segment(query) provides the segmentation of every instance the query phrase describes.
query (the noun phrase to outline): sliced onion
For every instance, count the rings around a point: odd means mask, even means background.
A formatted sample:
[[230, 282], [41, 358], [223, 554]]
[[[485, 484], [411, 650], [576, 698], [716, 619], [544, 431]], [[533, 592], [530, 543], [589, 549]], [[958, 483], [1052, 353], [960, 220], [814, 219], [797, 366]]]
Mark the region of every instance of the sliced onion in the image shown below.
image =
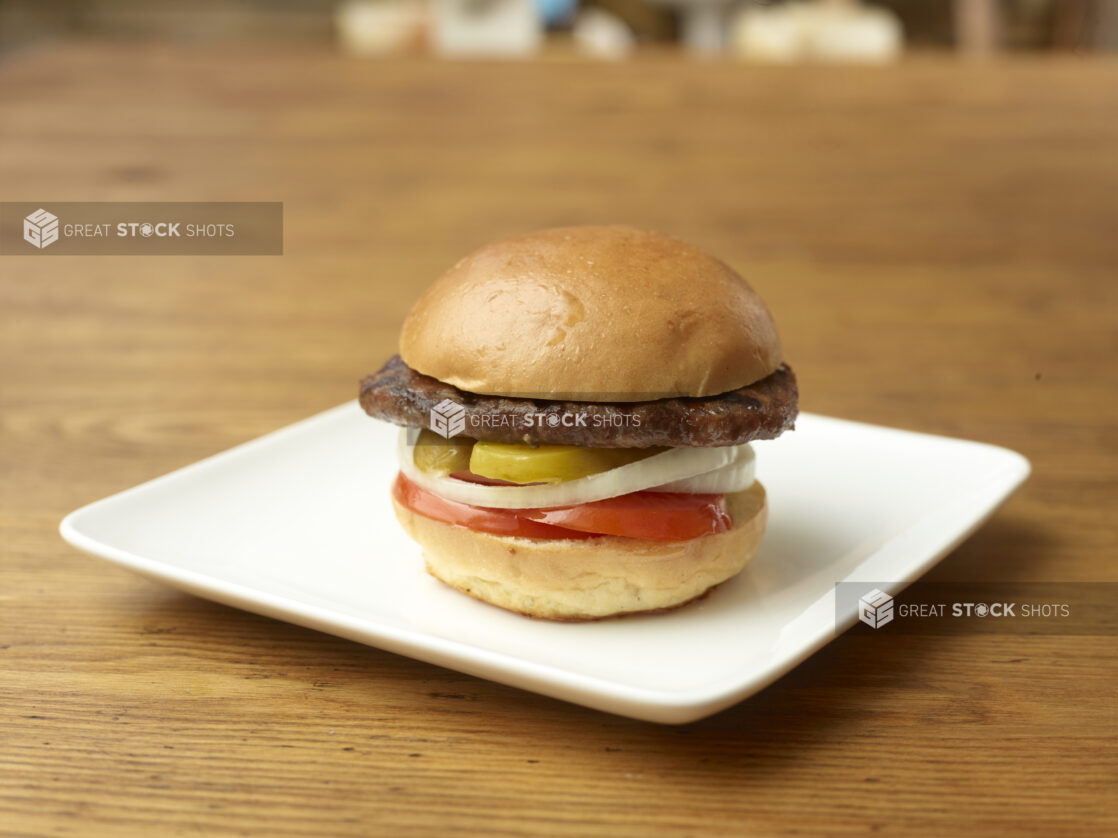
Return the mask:
[[715, 470], [655, 487], [652, 491], [693, 494], [712, 493], [722, 494], [741, 491], [752, 485], [755, 480], [755, 455], [750, 445], [747, 443], [736, 447], [740, 450], [739, 456], [732, 462]]
[[407, 443], [407, 429], [402, 429], [399, 437], [398, 450], [400, 466], [405, 475], [420, 487], [448, 499], [472, 505], [495, 508], [546, 508], [591, 502], [670, 484], [720, 469], [752, 454], [747, 445], [713, 448], [674, 448], [638, 461], [579, 479], [551, 485], [490, 486], [466, 482], [443, 476], [423, 473], [414, 464], [414, 447]]

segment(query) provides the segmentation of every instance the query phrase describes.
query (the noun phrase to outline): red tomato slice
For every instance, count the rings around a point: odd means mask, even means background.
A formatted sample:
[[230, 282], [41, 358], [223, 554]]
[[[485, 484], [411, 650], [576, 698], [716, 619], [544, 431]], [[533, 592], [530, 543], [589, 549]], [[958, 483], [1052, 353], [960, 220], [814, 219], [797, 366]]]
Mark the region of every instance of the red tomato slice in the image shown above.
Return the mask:
[[732, 524], [723, 495], [638, 492], [601, 501], [547, 509], [497, 509], [474, 506], [446, 499], [423, 489], [400, 473], [393, 487], [394, 496], [401, 504], [417, 513], [436, 520], [494, 534], [548, 539], [561, 538], [587, 538], [596, 535], [610, 535], [657, 540], [684, 540], [726, 531]]
[[540, 522], [588, 532], [656, 540], [684, 540], [727, 531], [732, 524], [723, 494], [689, 494], [642, 491], [594, 502], [555, 508], [518, 510], [519, 515]]
[[518, 510], [496, 509], [472, 506], [444, 498], [425, 490], [406, 477], [403, 473], [398, 473], [393, 489], [393, 495], [400, 504], [414, 512], [444, 523], [465, 526], [476, 531], [492, 533], [498, 535], [542, 539], [583, 539], [593, 537], [590, 533], [555, 526], [530, 520], [519, 515]]

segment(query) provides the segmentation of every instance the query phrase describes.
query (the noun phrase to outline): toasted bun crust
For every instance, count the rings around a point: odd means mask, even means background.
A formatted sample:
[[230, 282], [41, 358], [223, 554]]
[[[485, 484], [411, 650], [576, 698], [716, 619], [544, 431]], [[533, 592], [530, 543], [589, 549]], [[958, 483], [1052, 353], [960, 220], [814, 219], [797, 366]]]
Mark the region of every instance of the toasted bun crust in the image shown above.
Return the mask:
[[779, 338], [766, 305], [741, 276], [720, 260], [683, 241], [661, 233], [620, 226], [589, 226], [551, 229], [494, 242], [461, 260], [426, 291], [403, 324], [399, 353], [411, 368], [467, 391], [492, 395], [574, 399], [582, 401], [641, 401], [656, 398], [717, 395], [755, 382], [771, 374], [784, 360]]
[[733, 524], [729, 531], [677, 543], [606, 536], [590, 540], [551, 541], [494, 535], [440, 522], [415, 513], [393, 501], [397, 517], [411, 537], [423, 547], [429, 574], [476, 598], [525, 615], [558, 620], [588, 620], [675, 607], [696, 598], [740, 572], [755, 553], [764, 532], [767, 516], [766, 494], [759, 482], [748, 489], [725, 496]]

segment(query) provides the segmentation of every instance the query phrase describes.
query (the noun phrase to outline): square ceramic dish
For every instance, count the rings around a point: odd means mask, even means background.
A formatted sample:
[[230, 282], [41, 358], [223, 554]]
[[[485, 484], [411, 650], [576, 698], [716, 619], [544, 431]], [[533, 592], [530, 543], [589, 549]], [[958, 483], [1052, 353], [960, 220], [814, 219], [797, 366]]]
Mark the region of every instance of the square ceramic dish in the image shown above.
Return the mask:
[[396, 523], [387, 494], [396, 469], [396, 428], [367, 418], [352, 402], [77, 510], [62, 522], [61, 533], [73, 546], [194, 594], [446, 667], [613, 713], [664, 723], [690, 722], [734, 704], [772, 682], [855, 622], [854, 608], [835, 614], [835, 583], [847, 581], [892, 581], [899, 587], [919, 577], [985, 520], [1026, 477], [1030, 466], [1020, 454], [993, 446], [801, 414], [795, 432], [756, 445], [758, 474], [770, 496], [769, 529], [757, 556], [742, 574], [694, 605], [667, 614], [574, 624], [530, 620], [474, 600], [426, 576], [420, 551]]

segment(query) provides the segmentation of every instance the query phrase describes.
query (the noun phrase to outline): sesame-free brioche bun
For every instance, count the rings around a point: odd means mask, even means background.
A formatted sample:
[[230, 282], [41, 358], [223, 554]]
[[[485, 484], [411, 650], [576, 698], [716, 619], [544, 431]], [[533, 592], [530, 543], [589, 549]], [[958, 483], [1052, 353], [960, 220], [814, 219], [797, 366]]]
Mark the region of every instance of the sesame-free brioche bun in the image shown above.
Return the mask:
[[714, 396], [761, 380], [776, 370], [784, 356], [769, 310], [745, 280], [726, 264], [692, 245], [665, 234], [623, 226], [586, 226], [545, 230], [492, 243], [459, 261], [421, 296], [403, 325], [399, 352], [408, 367], [469, 392], [500, 396], [574, 399], [584, 401], [641, 401], [660, 398]]
[[767, 515], [766, 494], [757, 481], [746, 490], [725, 495], [733, 524], [728, 531], [683, 541], [663, 541], [607, 536], [586, 540], [548, 540], [494, 535], [444, 523], [416, 513], [394, 501], [396, 515], [407, 532], [423, 549], [429, 574], [475, 598], [524, 615], [559, 620], [589, 620], [676, 607], [696, 598], [740, 572], [755, 553], [764, 532]]

